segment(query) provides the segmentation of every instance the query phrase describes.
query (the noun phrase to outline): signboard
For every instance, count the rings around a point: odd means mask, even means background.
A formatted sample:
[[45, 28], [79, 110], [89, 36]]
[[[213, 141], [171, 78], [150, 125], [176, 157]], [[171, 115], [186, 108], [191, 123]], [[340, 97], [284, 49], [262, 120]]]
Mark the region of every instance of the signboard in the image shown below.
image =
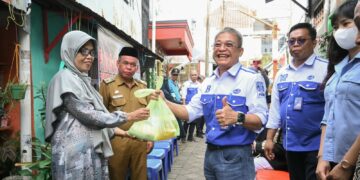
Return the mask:
[[[118, 59], [118, 55], [121, 49], [126, 46], [132, 47], [130, 44], [102, 26], [99, 26], [98, 31], [98, 39], [97, 43], [98, 49], [98, 53], [99, 77], [100, 81], [106, 78], [111, 77], [117, 74], [118, 74], [117, 63], [116, 63]], [[135, 78], [140, 79], [140, 67], [134, 76]]]

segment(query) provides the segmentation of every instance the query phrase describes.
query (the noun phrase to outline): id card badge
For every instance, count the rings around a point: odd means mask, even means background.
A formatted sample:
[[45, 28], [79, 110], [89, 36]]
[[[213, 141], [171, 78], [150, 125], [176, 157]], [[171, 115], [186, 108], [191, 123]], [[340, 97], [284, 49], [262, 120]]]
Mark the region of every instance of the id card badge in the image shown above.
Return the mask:
[[302, 110], [303, 98], [301, 97], [295, 97], [294, 103], [293, 110], [301, 111]]

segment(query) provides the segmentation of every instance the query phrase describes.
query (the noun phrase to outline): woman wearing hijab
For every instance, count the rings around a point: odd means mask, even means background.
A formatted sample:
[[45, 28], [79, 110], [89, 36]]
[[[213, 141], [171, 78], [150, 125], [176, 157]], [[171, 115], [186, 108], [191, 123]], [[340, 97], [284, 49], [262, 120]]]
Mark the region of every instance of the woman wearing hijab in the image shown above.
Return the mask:
[[65, 68], [57, 73], [50, 82], [47, 95], [46, 110], [46, 124], [45, 135], [46, 141], [51, 142], [52, 148], [52, 179], [108, 179], [107, 157], [113, 155], [113, 153], [109, 139], [114, 135], [120, 135], [119, 131], [116, 127], [128, 121], [134, 121], [147, 119], [149, 115], [149, 110], [145, 108], [139, 109], [131, 113], [127, 113], [119, 111], [109, 113], [102, 103], [102, 98], [91, 84], [91, 78], [87, 75], [94, 60], [95, 50], [95, 39], [83, 32], [79, 31], [71, 31], [64, 35], [61, 47], [61, 57], [65, 64]]

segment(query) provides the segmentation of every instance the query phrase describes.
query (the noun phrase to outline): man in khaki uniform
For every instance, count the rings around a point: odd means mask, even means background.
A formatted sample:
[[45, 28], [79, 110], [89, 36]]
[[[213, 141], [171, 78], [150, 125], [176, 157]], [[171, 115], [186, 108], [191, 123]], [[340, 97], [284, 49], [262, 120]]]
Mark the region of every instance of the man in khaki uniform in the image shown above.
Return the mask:
[[[124, 47], [121, 51], [117, 63], [119, 74], [113, 77], [105, 79], [101, 82], [100, 93], [103, 97], [104, 104], [111, 113], [116, 110], [120, 110], [126, 112], [131, 112], [140, 108], [146, 107], [148, 100], [145, 98], [136, 98], [133, 93], [137, 90], [146, 88], [146, 84], [139, 80], [134, 79], [133, 76], [139, 67], [138, 66], [138, 55], [137, 50], [131, 47]], [[123, 137], [115, 136], [111, 142], [114, 154], [109, 160], [109, 166], [110, 178], [114, 180], [124, 180], [130, 171], [131, 179], [134, 180], [147, 180], [147, 169], [146, 165], [147, 153], [152, 148], [153, 144], [152, 142], [146, 142], [135, 140], [125, 136]], [[129, 130], [133, 122], [128, 122], [119, 127], [125, 131]]]

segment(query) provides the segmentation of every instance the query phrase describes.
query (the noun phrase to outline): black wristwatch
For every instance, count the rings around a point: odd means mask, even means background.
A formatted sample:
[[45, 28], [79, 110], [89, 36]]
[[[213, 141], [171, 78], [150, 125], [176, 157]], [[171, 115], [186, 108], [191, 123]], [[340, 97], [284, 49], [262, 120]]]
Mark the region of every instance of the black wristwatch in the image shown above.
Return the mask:
[[241, 112], [238, 112], [236, 125], [242, 125], [245, 121], [245, 114]]

